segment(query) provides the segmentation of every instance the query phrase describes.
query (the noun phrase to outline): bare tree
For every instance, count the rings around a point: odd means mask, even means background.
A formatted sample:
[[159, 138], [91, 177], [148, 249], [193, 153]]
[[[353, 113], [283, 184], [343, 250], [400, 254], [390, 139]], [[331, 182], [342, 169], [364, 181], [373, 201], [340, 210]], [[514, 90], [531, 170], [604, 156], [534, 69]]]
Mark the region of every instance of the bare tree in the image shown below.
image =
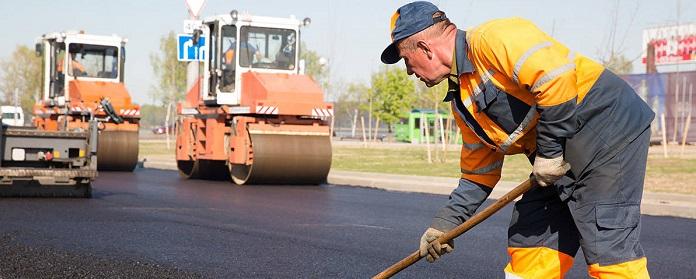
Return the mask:
[[150, 95], [156, 102], [164, 106], [170, 103], [174, 103], [184, 97], [186, 92], [186, 64], [177, 60], [176, 34], [172, 31], [160, 38], [160, 46], [159, 53], [152, 53], [150, 57], [152, 68], [156, 78], [156, 83], [151, 86]]
[[8, 59], [0, 61], [0, 90], [5, 94], [4, 98], [6, 102], [13, 102], [15, 89], [19, 91], [19, 102], [26, 114], [31, 114], [33, 105], [41, 91], [41, 78], [42, 74], [41, 67], [41, 58], [37, 56], [33, 49], [26, 46], [19, 45]]
[[301, 42], [300, 51], [301, 49], [301, 57], [305, 62], [305, 73], [311, 77], [325, 90], [331, 85], [329, 79], [329, 66], [327, 60], [319, 55], [319, 53], [315, 51], [308, 48], [304, 42]]
[[357, 128], [357, 123], [361, 110], [361, 104], [366, 97], [369, 89], [365, 84], [356, 82], [357, 83], [351, 83], [346, 86], [340, 86], [337, 90], [337, 97], [335, 101], [335, 116], [340, 126], [349, 123], [352, 128], [351, 136], [355, 136], [355, 131]]
[[641, 56], [636, 57], [632, 59], [627, 58], [625, 54], [625, 44], [628, 34], [628, 29], [632, 26], [640, 6], [640, 2], [636, 1], [634, 9], [630, 15], [630, 19], [621, 39], [617, 39], [619, 31], [619, 12], [622, 10], [621, 5], [619, 0], [615, 0], [610, 23], [606, 40], [606, 44], [602, 49], [598, 50], [599, 58], [600, 62], [608, 69], [618, 74], [627, 74], [633, 71], [633, 67], [632, 63]]

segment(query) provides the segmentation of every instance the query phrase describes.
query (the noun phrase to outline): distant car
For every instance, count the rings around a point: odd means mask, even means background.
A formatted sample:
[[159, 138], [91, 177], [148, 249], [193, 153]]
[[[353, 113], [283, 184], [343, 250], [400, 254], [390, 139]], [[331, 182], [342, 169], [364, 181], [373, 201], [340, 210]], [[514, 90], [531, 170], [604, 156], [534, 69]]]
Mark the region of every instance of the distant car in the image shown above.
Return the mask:
[[167, 131], [168, 128], [170, 134], [172, 134], [174, 133], [175, 125], [173, 124], [171, 124], [167, 126], [162, 125], [152, 128], [152, 132], [155, 134], [165, 134]]
[[0, 111], [2, 120], [2, 124], [12, 126], [24, 126], [24, 115], [22, 107], [8, 106], [0, 106]]

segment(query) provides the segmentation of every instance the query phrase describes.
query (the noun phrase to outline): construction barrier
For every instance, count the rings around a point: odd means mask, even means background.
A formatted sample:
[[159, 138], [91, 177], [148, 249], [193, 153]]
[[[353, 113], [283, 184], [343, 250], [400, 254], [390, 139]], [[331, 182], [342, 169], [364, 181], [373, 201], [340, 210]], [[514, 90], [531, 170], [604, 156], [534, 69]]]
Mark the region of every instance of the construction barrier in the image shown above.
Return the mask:
[[[696, 128], [690, 128], [691, 124], [696, 116], [693, 112], [696, 107], [694, 100], [694, 92], [696, 85], [696, 70], [691, 72], [642, 74], [634, 74], [622, 76], [648, 104], [656, 114], [655, 119], [652, 124], [652, 132], [653, 142], [657, 142], [662, 141], [664, 130], [666, 140], [671, 143], [692, 143], [696, 142]], [[664, 129], [662, 125], [661, 117], [664, 117]]]

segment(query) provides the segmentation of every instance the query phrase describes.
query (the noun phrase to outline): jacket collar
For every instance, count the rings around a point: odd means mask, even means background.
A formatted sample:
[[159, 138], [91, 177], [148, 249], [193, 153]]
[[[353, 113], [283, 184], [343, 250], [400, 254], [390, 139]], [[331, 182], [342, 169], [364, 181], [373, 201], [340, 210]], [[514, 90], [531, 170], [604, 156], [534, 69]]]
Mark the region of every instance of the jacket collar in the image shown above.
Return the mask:
[[454, 55], [456, 59], [456, 63], [452, 63], [456, 66], [456, 71], [458, 77], [465, 73], [470, 73], [474, 72], [474, 68], [471, 62], [468, 57], [468, 51], [469, 47], [466, 38], [466, 32], [458, 29], [455, 41], [455, 51]]
[[466, 38], [466, 32], [461, 30], [457, 30], [455, 42], [455, 49], [453, 55], [453, 62], [448, 82], [449, 88], [447, 94], [443, 100], [443, 102], [451, 101], [453, 99], [453, 95], [459, 91], [459, 76], [465, 73], [473, 73], [474, 69], [473, 65], [468, 57], [468, 51], [469, 47]]

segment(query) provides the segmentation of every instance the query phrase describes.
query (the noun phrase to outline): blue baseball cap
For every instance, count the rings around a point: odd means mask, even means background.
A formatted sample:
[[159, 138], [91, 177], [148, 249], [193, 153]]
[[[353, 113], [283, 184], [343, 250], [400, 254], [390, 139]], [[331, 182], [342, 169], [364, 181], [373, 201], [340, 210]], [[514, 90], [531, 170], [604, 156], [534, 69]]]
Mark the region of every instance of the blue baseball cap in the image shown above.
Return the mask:
[[435, 18], [433, 18], [433, 14], [440, 11], [434, 4], [426, 1], [417, 1], [405, 5], [401, 7], [392, 15], [390, 27], [392, 43], [388, 45], [381, 55], [381, 61], [386, 64], [392, 64], [396, 63], [401, 59], [397, 45], [399, 41], [419, 32], [431, 26], [436, 23], [447, 19], [445, 15]]

